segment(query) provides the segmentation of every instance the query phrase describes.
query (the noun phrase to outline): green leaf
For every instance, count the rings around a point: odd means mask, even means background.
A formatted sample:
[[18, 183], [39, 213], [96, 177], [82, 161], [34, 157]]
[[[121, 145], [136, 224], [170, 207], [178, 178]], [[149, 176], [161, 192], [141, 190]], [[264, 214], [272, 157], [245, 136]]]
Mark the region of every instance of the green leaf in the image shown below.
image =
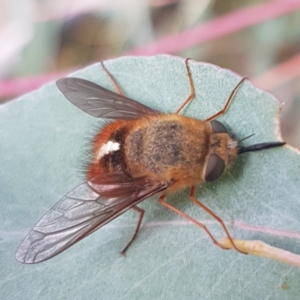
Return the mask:
[[[22, 265], [14, 259], [15, 252], [21, 241], [42, 215], [69, 191], [83, 181], [82, 165], [87, 159], [86, 146], [95, 132], [104, 122], [87, 115], [68, 102], [53, 83], [0, 107], [1, 207], [1, 299], [162, 299], [298, 299], [300, 292], [300, 276], [299, 269], [279, 262], [230, 251], [225, 251], [213, 245], [205, 232], [160, 205], [154, 197], [143, 202], [140, 206], [146, 211], [142, 229], [124, 259], [119, 253], [127, 243], [133, 234], [138, 217], [135, 211], [128, 212], [58, 256], [41, 264], [33, 265]], [[299, 153], [287, 145], [280, 148], [241, 155], [225, 175], [215, 182], [198, 187], [196, 196], [224, 220], [233, 236], [242, 239], [258, 239], [277, 247], [300, 254], [300, 213], [299, 196], [300, 182]], [[183, 59], [165, 55], [145, 58], [126, 57], [105, 62], [106, 66], [116, 79], [126, 95], [155, 109], [165, 112], [174, 112], [189, 94], [190, 89]], [[279, 140], [278, 120], [279, 104], [273, 96], [254, 87], [246, 80], [238, 91], [227, 113], [219, 118], [240, 140], [254, 132], [253, 138], [243, 141], [244, 145]], [[191, 117], [205, 119], [222, 108], [232, 90], [241, 79], [236, 74], [212, 65], [189, 61], [196, 89], [196, 98], [181, 112]], [[218, 223], [190, 201], [188, 196], [189, 190], [168, 197], [167, 201], [208, 226], [218, 239], [226, 236]], [[115, 87], [98, 63], [74, 74], [111, 89]]]

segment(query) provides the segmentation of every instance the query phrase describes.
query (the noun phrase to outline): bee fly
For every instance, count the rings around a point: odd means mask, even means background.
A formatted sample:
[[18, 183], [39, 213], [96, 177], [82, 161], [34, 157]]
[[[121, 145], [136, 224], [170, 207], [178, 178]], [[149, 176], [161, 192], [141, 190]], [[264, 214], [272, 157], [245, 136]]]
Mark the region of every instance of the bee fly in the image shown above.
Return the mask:
[[94, 137], [92, 149], [92, 160], [87, 168], [86, 181], [71, 191], [49, 210], [28, 234], [17, 250], [16, 259], [23, 263], [37, 263], [51, 258], [60, 253], [125, 212], [131, 208], [139, 212], [139, 219], [133, 237], [121, 253], [125, 255], [126, 251], [137, 235], [143, 219], [144, 210], [136, 206], [142, 201], [156, 194], [160, 195], [158, 202], [204, 229], [215, 245], [223, 248], [213, 236], [206, 226], [164, 201], [166, 196], [184, 188], [190, 187], [190, 200], [208, 213], [220, 223], [234, 248], [238, 250], [222, 219], [195, 198], [195, 186], [204, 182], [212, 182], [219, 178], [227, 166], [239, 155], [249, 151], [256, 151], [284, 145], [284, 142], [273, 142], [257, 144], [245, 148], [229, 135], [224, 125], [213, 119], [225, 113], [236, 91], [245, 79], [241, 80], [231, 93], [223, 109], [203, 121], [177, 114], [195, 95], [194, 85], [187, 58], [185, 62], [191, 91], [189, 96], [174, 114], [164, 114], [124, 96], [123, 92], [102, 62], [102, 66], [118, 90], [118, 94], [84, 79], [74, 78], [65, 78], [57, 80], [57, 86], [68, 100], [85, 112], [95, 117], [113, 120]]

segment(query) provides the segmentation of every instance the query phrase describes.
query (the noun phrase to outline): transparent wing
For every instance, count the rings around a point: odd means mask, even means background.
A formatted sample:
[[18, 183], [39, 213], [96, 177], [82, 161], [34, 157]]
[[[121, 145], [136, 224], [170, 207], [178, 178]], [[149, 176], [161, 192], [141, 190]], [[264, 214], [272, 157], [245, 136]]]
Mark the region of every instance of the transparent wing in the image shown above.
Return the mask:
[[144, 177], [124, 180], [124, 176], [117, 177], [114, 181], [111, 175], [108, 180], [99, 177], [92, 181], [87, 182], [80, 185], [71, 191], [50, 209], [40, 220], [25, 238], [19, 247], [16, 253], [16, 258], [19, 262], [26, 263], [37, 263], [48, 259], [60, 253], [112, 220], [132, 207], [150, 196], [166, 189], [169, 185], [163, 182], [159, 183], [152, 183]]
[[159, 115], [161, 113], [146, 106], [138, 102], [109, 90], [89, 81], [78, 78], [64, 78], [57, 80], [56, 84], [60, 90], [70, 102], [85, 112], [95, 117], [100, 118], [129, 120], [136, 119], [149, 115]]

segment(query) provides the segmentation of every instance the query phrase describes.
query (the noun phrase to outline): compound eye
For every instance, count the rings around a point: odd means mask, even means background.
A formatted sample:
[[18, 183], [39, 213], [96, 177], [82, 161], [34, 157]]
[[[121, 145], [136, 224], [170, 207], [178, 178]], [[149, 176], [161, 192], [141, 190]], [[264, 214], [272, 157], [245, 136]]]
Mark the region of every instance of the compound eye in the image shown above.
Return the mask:
[[211, 120], [213, 121], [210, 121], [211, 126], [214, 133], [227, 133], [227, 130], [224, 125], [220, 122], [215, 120]]
[[205, 180], [206, 182], [210, 182], [214, 181], [220, 177], [223, 172], [225, 168], [225, 163], [217, 154], [213, 154], [209, 156], [208, 162], [206, 167], [205, 176]]

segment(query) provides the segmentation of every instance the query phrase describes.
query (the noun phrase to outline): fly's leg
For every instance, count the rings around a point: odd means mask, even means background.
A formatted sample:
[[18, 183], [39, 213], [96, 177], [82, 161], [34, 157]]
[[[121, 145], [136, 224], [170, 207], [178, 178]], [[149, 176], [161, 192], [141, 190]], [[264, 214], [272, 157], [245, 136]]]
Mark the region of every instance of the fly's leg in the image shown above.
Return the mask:
[[[188, 97], [176, 111], [175, 114], [178, 114], [187, 103], [193, 99], [195, 95], [195, 91], [193, 82], [192, 77], [188, 63], [188, 60], [190, 60], [190, 58], [187, 58], [185, 61], [186, 68], [188, 76], [191, 92], [189, 96]], [[110, 78], [114, 85], [120, 95], [125, 95], [115, 79], [105, 66], [103, 61], [101, 61], [101, 64], [103, 68], [106, 73]]]
[[[189, 67], [188, 62], [190, 59], [191, 58], [187, 58], [185, 61], [186, 68], [188, 76], [190, 87], [191, 92], [187, 99], [186, 99], [176, 111], [175, 114], [178, 114], [195, 96], [195, 90], [191, 72]], [[230, 105], [230, 104], [234, 97], [238, 89], [243, 82], [243, 81], [247, 79], [247, 77], [243, 77], [233, 90], [230, 95], [223, 108], [218, 112], [212, 116], [206, 119], [205, 121], [209, 121], [225, 113]]]
[[230, 95], [227, 101], [226, 102], [224, 107], [218, 112], [212, 116], [206, 119], [205, 121], [209, 121], [214, 119], [219, 116], [225, 113], [227, 110], [236, 93], [236, 92], [240, 86], [243, 82], [243, 81], [247, 79], [247, 77], [243, 77], [233, 90]]
[[115, 79], [105, 66], [103, 61], [101, 61], [101, 63], [102, 67], [113, 83], [119, 94], [124, 96], [124, 94], [122, 90]]
[[191, 92], [187, 99], [186, 99], [176, 111], [175, 114], [177, 114], [181, 111], [184, 106], [188, 104], [188, 102], [189, 102], [194, 98], [195, 94], [195, 90], [193, 81], [190, 69], [188, 62], [190, 59], [191, 58], [187, 58], [185, 61], [186, 68], [188, 76], [190, 87]]
[[[238, 248], [235, 244], [225, 224], [221, 218], [216, 215], [216, 214], [203, 204], [197, 200], [196, 199], [194, 196], [195, 194], [195, 186], [192, 186], [191, 188], [190, 197], [191, 201], [195, 204], [200, 207], [209, 214], [220, 223], [224, 230], [233, 247], [236, 250], [241, 253], [246, 254], [248, 253], [246, 253], [238, 249]], [[215, 242], [215, 239], [212, 240]], [[219, 244], [216, 245], [220, 246]]]
[[126, 256], [126, 252], [135, 239], [140, 229], [140, 228], [144, 214], [145, 211], [142, 209], [136, 206], [131, 207], [139, 213], [139, 219], [136, 227], [135, 232], [131, 239], [127, 245], [120, 253], [124, 256]]
[[215, 245], [219, 246], [220, 248], [228, 250], [228, 248], [223, 247], [214, 237], [207, 227], [202, 223], [194, 219], [190, 216], [181, 211], [175, 207], [169, 204], [164, 201], [165, 195], [162, 195], [159, 199], [160, 204], [161, 204], [171, 210], [185, 218], [195, 224], [202, 228], [208, 235], [211, 239]]

